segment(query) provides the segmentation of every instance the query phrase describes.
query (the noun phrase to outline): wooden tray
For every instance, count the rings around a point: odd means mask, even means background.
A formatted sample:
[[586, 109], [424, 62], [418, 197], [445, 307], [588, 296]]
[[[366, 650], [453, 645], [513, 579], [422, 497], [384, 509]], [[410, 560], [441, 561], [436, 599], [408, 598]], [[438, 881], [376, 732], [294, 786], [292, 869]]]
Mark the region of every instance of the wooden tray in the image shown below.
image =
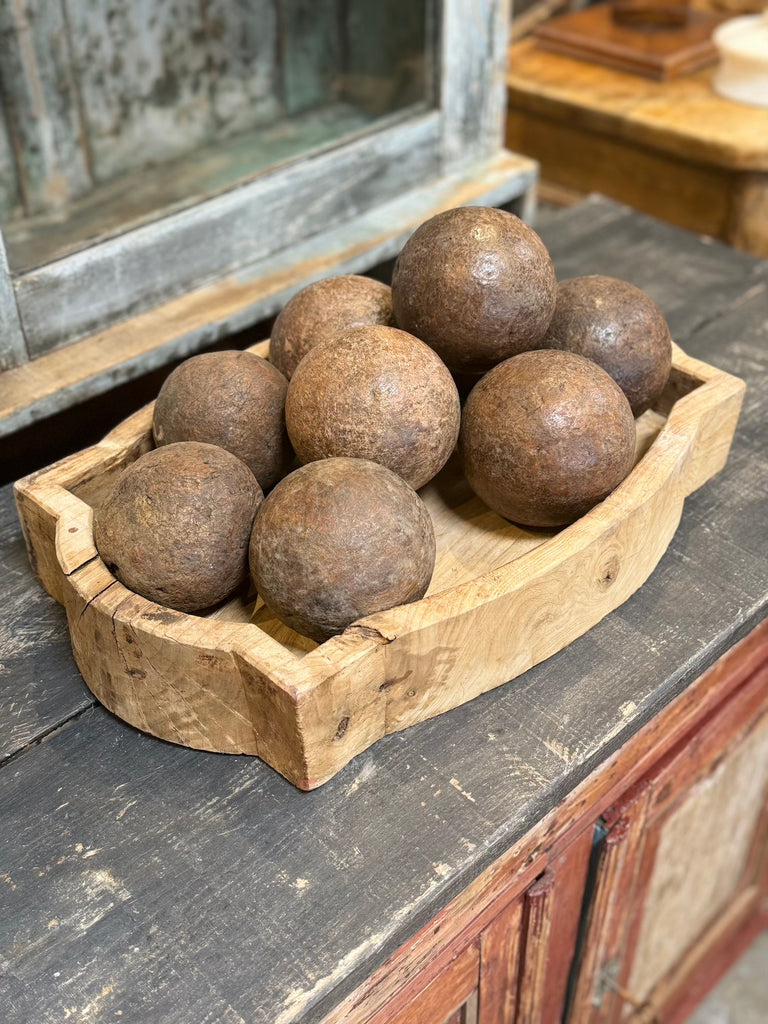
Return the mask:
[[[253, 595], [240, 594], [204, 618], [161, 607], [129, 591], [112, 576], [94, 549], [92, 515], [122, 469], [151, 447], [152, 405], [138, 411], [96, 445], [16, 483], [16, 498], [32, 564], [47, 591], [66, 607], [75, 659], [90, 689], [107, 708], [136, 727], [170, 741], [205, 750], [256, 754], [303, 790], [319, 786], [380, 737], [449, 710], [513, 678], [567, 646], [625, 600], [647, 579], [669, 544], [681, 516], [684, 498], [725, 465], [745, 386], [738, 379], [692, 359], [675, 346], [671, 379], [662, 399], [638, 420], [637, 465], [616, 491], [579, 521], [559, 531], [534, 531], [508, 524], [475, 498], [453, 463], [421, 492], [434, 519], [438, 550], [435, 574], [427, 596], [419, 602], [371, 615], [319, 646], [283, 627]], [[267, 342], [251, 349], [266, 356]]]
[[534, 33], [538, 45], [554, 52], [659, 80], [665, 80], [692, 72], [717, 62], [717, 49], [711, 38], [713, 30], [729, 15], [715, 12], [679, 7], [687, 15], [684, 25], [652, 26], [615, 21], [613, 3], [599, 3], [552, 18], [536, 29]]

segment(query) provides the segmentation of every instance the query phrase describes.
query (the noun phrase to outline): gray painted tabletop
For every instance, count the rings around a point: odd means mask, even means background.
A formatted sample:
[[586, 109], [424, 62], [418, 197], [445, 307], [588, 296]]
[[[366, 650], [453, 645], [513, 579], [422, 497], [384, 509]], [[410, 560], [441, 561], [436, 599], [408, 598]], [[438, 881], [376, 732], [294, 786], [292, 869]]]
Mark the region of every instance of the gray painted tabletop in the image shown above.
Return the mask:
[[66, 1020], [212, 1024], [316, 1022], [620, 745], [768, 613], [768, 264], [602, 200], [593, 199], [561, 213], [541, 230], [561, 277], [600, 272], [626, 278], [650, 292], [667, 316], [674, 337], [687, 352], [745, 378], [749, 389], [726, 470], [687, 500], [679, 530], [653, 576], [626, 604], [557, 656], [507, 684], [450, 713], [381, 740], [315, 793], [301, 793], [256, 758], [197, 753], [142, 735], [94, 704], [71, 659], [64, 613], [37, 585], [28, 567], [9, 487], [0, 492], [0, 548], [6, 591], [0, 629], [0, 1015], [7, 1024], [59, 1024]]

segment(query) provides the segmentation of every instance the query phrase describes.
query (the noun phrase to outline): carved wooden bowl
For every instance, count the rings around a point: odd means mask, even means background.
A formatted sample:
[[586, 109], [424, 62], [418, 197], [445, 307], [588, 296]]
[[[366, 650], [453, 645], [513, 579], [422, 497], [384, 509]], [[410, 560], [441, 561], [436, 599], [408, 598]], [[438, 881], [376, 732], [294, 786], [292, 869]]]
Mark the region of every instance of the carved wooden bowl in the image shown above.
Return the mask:
[[[502, 520], [472, 494], [453, 460], [421, 493], [434, 520], [438, 550], [434, 578], [424, 600], [369, 616], [319, 646], [278, 622], [254, 595], [240, 594], [206, 616], [185, 614], [157, 605], [127, 590], [107, 569], [93, 545], [93, 514], [123, 467], [152, 447], [152, 405], [138, 411], [96, 445], [16, 483], [16, 498], [32, 563], [44, 586], [66, 608], [75, 659], [90, 689], [107, 708], [136, 727], [167, 740], [199, 749], [258, 755], [303, 790], [319, 786], [380, 737], [448, 710], [514, 678], [568, 645], [621, 604], [649, 577], [675, 533], [686, 497], [725, 465], [745, 389], [741, 380], [692, 359], [675, 346], [669, 385], [660, 400], [637, 420], [637, 463], [628, 477], [607, 499], [574, 524], [556, 531], [524, 529]], [[251, 350], [266, 356], [266, 341]]]

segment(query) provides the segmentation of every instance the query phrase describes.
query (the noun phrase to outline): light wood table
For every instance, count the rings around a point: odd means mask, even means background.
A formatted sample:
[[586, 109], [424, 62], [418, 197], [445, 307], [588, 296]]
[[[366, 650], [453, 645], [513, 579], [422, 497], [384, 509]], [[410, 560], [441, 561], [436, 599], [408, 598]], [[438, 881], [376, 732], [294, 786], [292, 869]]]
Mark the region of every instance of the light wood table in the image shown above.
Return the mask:
[[546, 52], [529, 39], [509, 48], [507, 144], [512, 148], [540, 160], [543, 181], [578, 194], [598, 191], [661, 219], [723, 240], [760, 256], [768, 256], [768, 109], [753, 108], [719, 97], [711, 87], [713, 68], [663, 83]]

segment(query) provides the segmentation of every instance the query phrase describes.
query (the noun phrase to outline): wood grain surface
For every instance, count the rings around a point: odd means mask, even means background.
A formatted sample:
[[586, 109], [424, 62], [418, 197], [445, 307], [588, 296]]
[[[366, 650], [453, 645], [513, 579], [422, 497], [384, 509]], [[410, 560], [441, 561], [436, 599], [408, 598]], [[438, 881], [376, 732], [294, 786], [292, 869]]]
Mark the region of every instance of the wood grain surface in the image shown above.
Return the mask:
[[[604, 817], [607, 824], [613, 823], [647, 776], [686, 747], [708, 722], [719, 726], [721, 717], [730, 718], [730, 710], [753, 692], [755, 679], [768, 671], [768, 620], [762, 622], [627, 741], [558, 803], [523, 836], [430, 921], [389, 960], [323, 1020], [323, 1024], [366, 1024], [377, 1006], [386, 1005], [414, 975], [422, 988], [438, 975], [445, 964], [479, 934], [482, 941], [488, 930], [498, 938], [497, 926], [504, 917], [515, 928], [515, 909], [549, 872], [566, 868], [556, 895], [560, 905], [556, 915], [561, 921], [567, 902], [577, 896], [578, 889], [569, 895], [567, 891], [576, 880], [568, 877], [568, 860], [573, 867], [580, 860], [579, 847], [591, 840], [595, 820]], [[768, 859], [760, 842], [765, 834], [761, 827], [755, 835], [757, 856], [749, 868], [765, 893]], [[558, 935], [549, 952], [549, 965], [556, 973], [558, 959], [564, 951]], [[487, 991], [485, 963], [481, 963], [480, 991], [481, 1003]], [[741, 922], [755, 909], [753, 896], [751, 908], [739, 899]], [[605, 833], [605, 828], [594, 829], [596, 843]], [[686, 979], [676, 972], [677, 988], [684, 986]], [[534, 943], [533, 958], [543, 956]], [[527, 937], [520, 931], [519, 940], [527, 946]], [[574, 916], [567, 930], [573, 927], [579, 916]], [[563, 978], [552, 988], [560, 989]]]
[[746, 379], [748, 387], [736, 437], [725, 471], [688, 499], [680, 526], [653, 576], [628, 602], [564, 651], [519, 679], [451, 712], [380, 741], [320, 790], [304, 795], [256, 759], [203, 754], [146, 737], [97, 708], [90, 710], [67, 647], [64, 611], [41, 590], [23, 563], [20, 533], [4, 491], [2, 562], [19, 572], [14, 596], [18, 627], [5, 607], [1, 722], [7, 759], [0, 773], [0, 882], [2, 886], [0, 1006], [7, 1021], [58, 1024], [66, 1017], [178, 1020], [215, 1024], [317, 1022], [501, 855], [524, 847], [524, 837], [585, 778], [768, 613], [767, 422], [768, 408], [768, 275], [764, 264], [603, 201], [591, 201], [562, 214], [543, 234], [562, 277], [583, 273], [613, 273], [649, 290], [669, 319], [673, 335], [690, 353]]
[[481, 970], [482, 988], [479, 1003], [478, 1024], [515, 1024], [518, 1004], [518, 987], [520, 960], [522, 949], [523, 897], [514, 901], [501, 912], [481, 934]]
[[[699, 782], [662, 824], [644, 907], [644, 916], [627, 988], [641, 1000], [645, 1000], [665, 974], [724, 913], [733, 901], [742, 877], [757, 819], [765, 804], [768, 780], [768, 713], [764, 712], [749, 737], [739, 736], [740, 750], [728, 754], [709, 777]], [[697, 851], [696, 856], [676, 861], [672, 851], [681, 849], [681, 843]], [[764, 689], [768, 679], [761, 681]]]
[[59, 1], [33, 0], [29, 4], [12, 0], [0, 10], [0, 78], [14, 157], [2, 166], [3, 179], [17, 179], [18, 198], [28, 212], [62, 204], [70, 196], [88, 189], [93, 181], [88, 151], [82, 144], [85, 131], [80, 106], [75, 70], [71, 62], [65, 5]]
[[478, 943], [467, 947], [445, 966], [440, 976], [399, 1010], [389, 1007], [372, 1019], [370, 1024], [454, 1024], [454, 1012], [459, 1014], [457, 1024], [461, 1024], [460, 1008], [464, 1005], [477, 987], [480, 968], [480, 957]]
[[739, 927], [753, 936], [755, 921], [765, 921], [765, 882], [768, 767], [768, 664], [743, 671], [740, 685], [728, 700], [704, 713], [695, 730], [672, 745], [622, 797], [602, 813], [601, 822], [607, 832], [600, 845], [595, 883], [577, 975], [572, 1012], [574, 1021], [595, 1024], [623, 1019], [634, 1021], [679, 1020], [682, 1006], [692, 1007], [718, 977], [703, 974], [701, 963], [722, 969], [733, 952], [732, 944]]
[[533, 40], [525, 40], [511, 48], [507, 75], [511, 107], [550, 116], [561, 114], [575, 127], [594, 130], [696, 162], [729, 170], [768, 171], [768, 111], [727, 100], [713, 92], [711, 85], [712, 70], [702, 71], [663, 84], [587, 62], [552, 54], [539, 48]]
[[28, 354], [15, 296], [12, 286], [6, 252], [1, 231], [0, 234], [0, 372], [6, 371], [26, 361]]
[[[652, 32], [643, 31], [643, 14], [624, 7], [615, 9], [611, 3], [592, 4], [588, 9], [570, 11], [546, 22], [535, 31], [537, 42], [547, 49], [596, 64], [610, 67], [659, 80], [666, 80], [715, 64], [718, 52], [711, 38], [713, 30], [725, 16], [699, 10], [689, 10], [684, 22], [668, 25], [657, 23]], [[641, 30], [637, 31], [637, 22], [641, 23]]]
[[95, 702], [72, 659], [70, 639], [61, 608], [38, 586], [30, 589], [29, 559], [14, 506], [11, 487], [0, 489], [0, 544], [4, 585], [4, 605], [0, 625], [0, 762], [14, 755], [73, 717], [94, 706]]
[[671, 223], [717, 237], [759, 256], [768, 256], [768, 111], [719, 97], [712, 88], [712, 71], [704, 71], [661, 83], [542, 50], [529, 40], [510, 48], [507, 145], [540, 161], [543, 181], [578, 194], [597, 191]]
[[504, 77], [507, 61], [506, 45], [511, 6], [510, 0], [459, 0], [443, 5], [439, 65], [441, 102], [445, 111], [442, 156], [448, 165], [455, 161], [462, 165], [473, 151], [491, 156], [502, 143], [504, 112], [506, 104]]

